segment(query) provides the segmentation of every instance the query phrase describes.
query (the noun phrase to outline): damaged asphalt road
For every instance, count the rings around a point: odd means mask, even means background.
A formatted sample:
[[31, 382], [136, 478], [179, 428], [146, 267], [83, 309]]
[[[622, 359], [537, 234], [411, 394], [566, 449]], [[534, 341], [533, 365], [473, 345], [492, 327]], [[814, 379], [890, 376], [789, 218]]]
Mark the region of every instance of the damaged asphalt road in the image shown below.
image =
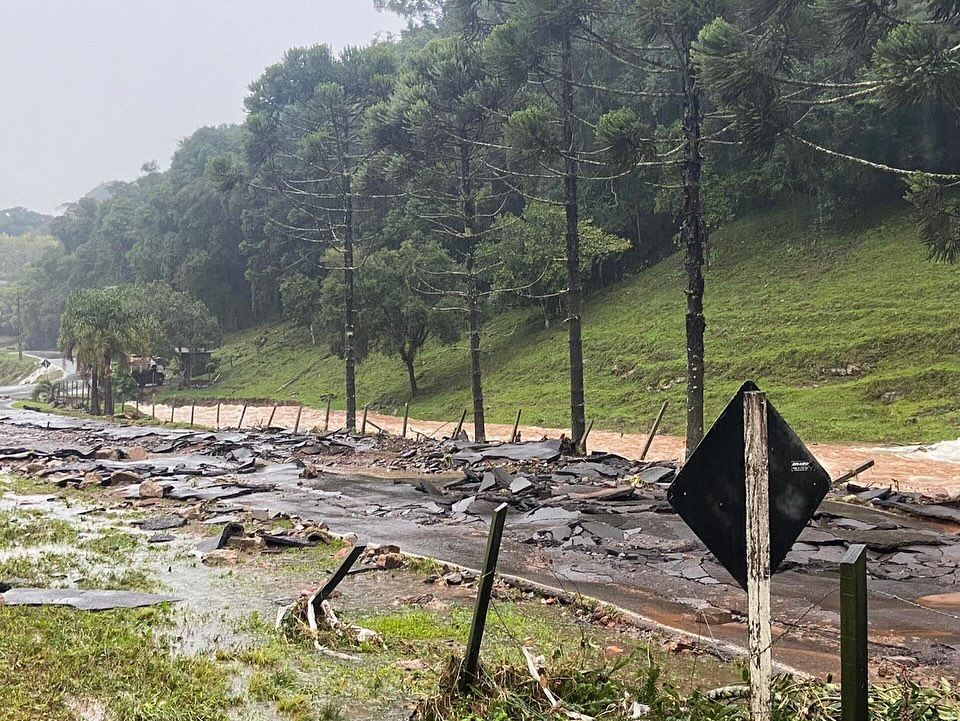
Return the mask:
[[[142, 529], [176, 534], [180, 508], [196, 509], [202, 518], [227, 526], [235, 514], [252, 512], [265, 517], [290, 516], [382, 544], [474, 568], [481, 564], [489, 511], [504, 500], [511, 504], [499, 571], [571, 593], [596, 597], [662, 624], [724, 643], [744, 645], [746, 597], [667, 504], [665, 489], [674, 475], [673, 463], [638, 463], [610, 454], [568, 459], [559, 440], [492, 447], [464, 442], [407, 442], [332, 434], [319, 437], [274, 430], [209, 432], [118, 425], [18, 410], [0, 410], [0, 466], [61, 486], [103, 486], [132, 504], [157, 505], [155, 516], [145, 519]], [[849, 543], [866, 543], [869, 555], [871, 654], [938, 668], [938, 673], [960, 676], [960, 594], [952, 594], [960, 578], [960, 544], [950, 504], [919, 504], [916, 495], [852, 486], [826, 500], [787, 558], [773, 585], [775, 660], [815, 675], [838, 671], [839, 590], [837, 564]]]

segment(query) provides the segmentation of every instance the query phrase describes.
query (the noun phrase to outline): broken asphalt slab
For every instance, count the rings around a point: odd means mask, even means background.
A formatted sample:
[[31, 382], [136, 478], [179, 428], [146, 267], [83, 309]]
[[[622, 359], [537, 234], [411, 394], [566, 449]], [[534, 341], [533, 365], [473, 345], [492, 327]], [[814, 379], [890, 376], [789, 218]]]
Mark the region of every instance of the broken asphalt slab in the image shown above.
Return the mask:
[[137, 608], [181, 601], [177, 597], [166, 595], [107, 590], [50, 589], [31, 588], [12, 588], [1, 595], [5, 606], [67, 606], [86, 611], [98, 611], [122, 608]]

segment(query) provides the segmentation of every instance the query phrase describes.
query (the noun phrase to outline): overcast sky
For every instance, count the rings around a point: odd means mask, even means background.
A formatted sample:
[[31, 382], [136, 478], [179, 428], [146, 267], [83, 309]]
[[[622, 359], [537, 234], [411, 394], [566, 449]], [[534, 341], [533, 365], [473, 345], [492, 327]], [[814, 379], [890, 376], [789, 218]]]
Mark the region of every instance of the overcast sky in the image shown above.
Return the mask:
[[379, 34], [398, 32], [403, 25], [399, 17], [375, 11], [372, 0], [0, 0], [0, 209], [17, 205], [50, 213], [63, 203], [74, 200], [106, 179], [134, 179], [144, 161], [157, 160], [165, 169], [178, 141], [203, 125], [242, 121], [246, 86], [290, 47], [326, 43], [336, 48], [367, 43]]

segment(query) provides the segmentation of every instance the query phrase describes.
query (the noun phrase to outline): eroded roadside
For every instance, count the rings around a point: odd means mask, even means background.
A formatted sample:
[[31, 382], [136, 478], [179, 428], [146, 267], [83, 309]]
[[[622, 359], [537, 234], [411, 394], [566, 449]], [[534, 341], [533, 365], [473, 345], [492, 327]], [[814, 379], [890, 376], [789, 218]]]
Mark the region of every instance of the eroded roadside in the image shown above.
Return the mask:
[[[328, 536], [310, 546], [277, 548], [258, 540], [271, 535], [303, 537], [305, 528], [295, 520], [236, 510], [230, 517], [246, 529], [215, 552], [198, 552], [220, 533], [221, 525], [173, 502], [151, 499], [130, 502], [101, 487], [54, 489], [33, 479], [0, 475], [0, 508], [4, 531], [0, 543], [0, 578], [15, 586], [146, 591], [174, 595], [179, 601], [149, 608], [89, 612], [60, 607], [5, 607], [0, 614], [5, 642], [0, 649], [0, 704], [11, 719], [216, 719], [406, 719], [417, 699], [435, 693], [450, 655], [463, 652], [475, 589], [471, 576], [418, 560], [377, 561], [392, 549], [380, 549], [342, 583], [333, 601], [340, 617], [378, 632], [385, 646], [340, 647], [341, 659], [318, 653], [311, 644], [283, 638], [272, 626], [278, 609], [322, 582], [342, 555], [343, 542]], [[488, 628], [484, 657], [489, 663], [522, 662], [521, 646], [574, 665], [601, 667], [623, 662], [625, 672], [639, 675], [653, 664], [683, 687], [711, 688], [738, 679], [737, 668], [694, 648], [633, 627], [610, 613], [498, 585]], [[142, 529], [151, 518], [177, 516], [186, 522], [166, 532]]]

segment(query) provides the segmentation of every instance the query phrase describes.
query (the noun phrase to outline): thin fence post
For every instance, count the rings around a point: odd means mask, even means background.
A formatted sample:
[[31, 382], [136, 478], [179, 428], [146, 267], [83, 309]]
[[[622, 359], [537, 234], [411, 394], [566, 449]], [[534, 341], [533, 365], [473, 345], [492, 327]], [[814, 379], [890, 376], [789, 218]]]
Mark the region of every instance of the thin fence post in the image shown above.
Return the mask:
[[467, 409], [464, 409], [453, 435], [453, 440], [458, 440], [467, 414]]
[[366, 431], [367, 420], [368, 410], [369, 405], [365, 405], [364, 407], [362, 419], [360, 435], [365, 435]]
[[483, 571], [479, 580], [475, 608], [464, 663], [459, 681], [461, 689], [467, 689], [477, 681], [479, 672], [479, 658], [486, 619], [489, 608], [508, 504], [504, 503], [494, 509], [489, 532]]
[[247, 408], [247, 403], [243, 403], [242, 409], [237, 428], [238, 430], [242, 429], [242, 425]]
[[578, 445], [581, 453], [586, 454], [587, 450], [587, 441], [592, 429], [595, 420], [591, 419], [577, 445]]
[[155, 401], [153, 401], [151, 407], [151, 417], [155, 420], [157, 420], [156, 413], [156, 405]]
[[195, 404], [193, 403], [191, 404], [190, 417], [190, 427], [192, 428], [194, 427], [195, 409]]
[[518, 408], [516, 417], [511, 434], [509, 440], [511, 444], [517, 442], [517, 436], [522, 412], [522, 408]]
[[293, 433], [295, 434], [298, 432], [300, 424], [302, 411], [303, 409], [303, 404], [301, 403], [298, 407], [294, 428]]
[[218, 401], [216, 408], [216, 429], [219, 430], [220, 428], [220, 420], [221, 402]]
[[746, 537], [749, 647], [750, 657], [750, 699], [751, 721], [770, 721], [772, 664], [771, 642], [770, 593], [769, 496], [769, 473], [766, 395], [758, 391], [744, 393], [744, 444], [746, 480]]
[[175, 401], [171, 400], [170, 417], [170, 421], [171, 425], [174, 421], [175, 415]]
[[330, 413], [331, 411], [332, 395], [328, 395], [326, 401], [326, 405], [324, 427], [324, 432], [327, 432], [329, 429]]
[[267, 424], [267, 429], [272, 425], [273, 421], [278, 405], [279, 404], [274, 404], [268, 419]]
[[669, 400], [665, 400], [662, 404], [660, 410], [657, 415], [651, 428], [640, 456], [640, 460], [645, 460], [647, 454], [657, 433], [660, 424], [669, 404]]
[[841, 721], [868, 721], [868, 628], [866, 548], [863, 544], [857, 544], [850, 547], [840, 564], [841, 659]]
[[405, 403], [401, 437], [405, 439], [407, 435], [408, 422], [409, 414], [409, 402]]

